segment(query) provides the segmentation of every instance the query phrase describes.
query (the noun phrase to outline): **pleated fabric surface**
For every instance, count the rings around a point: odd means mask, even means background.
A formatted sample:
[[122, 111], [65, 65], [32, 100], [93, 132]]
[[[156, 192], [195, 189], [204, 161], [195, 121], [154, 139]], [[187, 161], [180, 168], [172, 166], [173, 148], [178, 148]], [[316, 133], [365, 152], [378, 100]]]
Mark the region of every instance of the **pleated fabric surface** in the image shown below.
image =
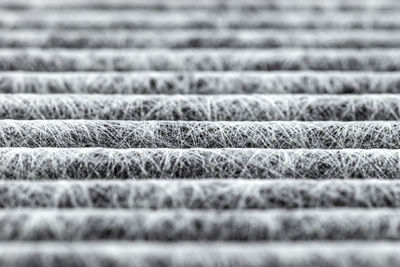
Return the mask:
[[198, 0], [1, 0], [0, 5], [0, 266], [15, 267], [304, 267], [388, 267], [400, 265], [400, 3], [396, 0]]

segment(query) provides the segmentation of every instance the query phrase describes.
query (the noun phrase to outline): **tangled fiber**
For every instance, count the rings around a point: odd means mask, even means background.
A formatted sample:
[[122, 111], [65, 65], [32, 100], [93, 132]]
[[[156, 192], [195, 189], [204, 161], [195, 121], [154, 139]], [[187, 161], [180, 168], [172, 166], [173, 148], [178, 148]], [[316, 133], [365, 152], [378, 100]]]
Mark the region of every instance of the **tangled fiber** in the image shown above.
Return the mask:
[[310, 150], [306, 149], [284, 150], [256, 149], [123, 149], [85, 148], [0, 148], [0, 177], [7, 180], [54, 180], [115, 179], [146, 179], [153, 178], [158, 179], [177, 178], [184, 179], [188, 177], [195, 178], [240, 178], [255, 179], [259, 178], [272, 179], [290, 178], [301, 179], [365, 179], [369, 178], [388, 179], [397, 179], [399, 171], [400, 150]]
[[10, 93], [59, 94], [63, 93], [86, 94], [203, 94], [207, 95], [224, 94], [294, 94], [291, 96], [296, 98], [296, 94], [322, 94], [318, 96], [323, 98], [324, 94], [366, 94], [371, 93], [378, 94], [394, 94], [400, 92], [400, 80], [398, 72], [381, 73], [361, 72], [283, 72], [272, 73], [264, 72], [142, 72], [119, 73], [115, 72], [80, 72], [60, 73], [0, 72], [0, 93]]
[[324, 208], [347, 207], [367, 208], [390, 207], [400, 208], [400, 182], [394, 181], [372, 179], [356, 180], [340, 180], [330, 179], [318, 181], [298, 179], [286, 179], [278, 180], [262, 179], [258, 180], [234, 179], [215, 180], [211, 179], [201, 180], [156, 180], [120, 181], [116, 180], [86, 181], [0, 181], [0, 208], [11, 208], [27, 207], [36, 208], [104, 208], [137, 209], [200, 209], [204, 210], [223, 209], [266, 209], [285, 208], [289, 209], [300, 208]]
[[[157, 95], [115, 95], [111, 98], [107, 95], [86, 95], [82, 94], [68, 95], [56, 95], [17, 94], [13, 95], [0, 95], [0, 119], [85, 119], [108, 120], [166, 120], [207, 121], [272, 121], [277, 120], [324, 121], [391, 120], [400, 120], [400, 96], [378, 95], [347, 96], [301, 95], [297, 96], [289, 95]], [[221, 124], [221, 131], [224, 131], [225, 125]], [[245, 129], [247, 123], [243, 123]], [[68, 131], [67, 123], [65, 131]]]
[[288, 211], [284, 210], [262, 211], [198, 211], [190, 210], [160, 211], [156, 213], [152, 211], [102, 210], [89, 210], [85, 209], [64, 211], [54, 210], [39, 210], [32, 214], [30, 210], [20, 210], [0, 213], [0, 222], [4, 229], [0, 234], [0, 241], [16, 240], [132, 240], [172, 241], [195, 240], [255, 241], [278, 240], [350, 240], [354, 239], [367, 240], [398, 240], [400, 236], [399, 228], [400, 220], [399, 210], [378, 210], [374, 211], [349, 209]]
[[369, 17], [361, 16], [359, 12], [337, 12], [317, 13], [306, 11], [286, 11], [283, 15], [275, 12], [265, 11], [246, 16], [241, 12], [231, 11], [227, 13], [212, 13], [208, 11], [173, 11], [165, 12], [161, 17], [159, 13], [140, 11], [135, 13], [131, 11], [127, 12], [122, 11], [114, 12], [86, 11], [85, 16], [81, 16], [81, 11], [64, 11], [60, 12], [54, 11], [29, 10], [16, 13], [6, 11], [0, 12], [0, 28], [5, 29], [53, 29], [70, 30], [81, 29], [98, 30], [121, 29], [141, 30], [148, 29], [168, 30], [173, 29], [282, 29], [347, 29], [351, 29], [400, 30], [400, 21], [396, 13], [387, 13], [383, 16], [379, 13], [370, 13]]
[[396, 0], [303, 0], [204, 0], [200, 1], [178, 0], [2, 0], [0, 6], [0, 267], [336, 267], [391, 267], [400, 265], [400, 49], [400, 3]]
[[333, 121], [301, 122], [296, 121], [248, 122], [232, 122], [220, 121], [214, 122], [204, 121], [200, 122], [188, 121], [121, 121], [87, 120], [1, 120], [0, 125], [0, 147], [96, 147], [119, 148], [266, 148], [286, 149], [295, 148], [311, 148], [330, 149], [353, 148], [372, 149], [377, 148], [400, 149], [400, 122], [394, 121], [375, 121], [371, 122], [361, 121], [349, 122]]
[[4, 48], [10, 47], [17, 48], [29, 47], [44, 48], [117, 48], [167, 48], [174, 49], [197, 48], [273, 48], [288, 47], [321, 48], [354, 48], [400, 48], [400, 39], [393, 35], [391, 30], [377, 32], [365, 30], [358, 31], [354, 30], [327, 30], [310, 32], [306, 30], [292, 30], [283, 32], [275, 30], [245, 30], [241, 31], [235, 30], [172, 30], [167, 32], [160, 30], [145, 30], [134, 32], [127, 30], [119, 30], [115, 31], [105, 30], [98, 32], [94, 32], [90, 30], [29, 30], [24, 29], [20, 30], [0, 30], [1, 37], [0, 46]]
[[248, 29], [310, 29], [356, 29], [399, 30], [400, 22], [396, 12], [384, 11], [371, 12], [367, 16], [363, 16], [363, 12], [351, 10], [344, 12], [333, 10], [326, 12], [314, 12], [308, 9], [287, 10], [283, 13], [272, 10], [260, 10], [256, 8], [251, 13], [241, 10], [233, 9], [226, 12], [210, 12], [211, 8], [205, 10], [198, 9], [186, 10], [167, 10], [156, 12], [152, 10], [85, 10], [83, 17], [81, 10], [59, 9], [47, 10], [43, 9], [13, 10], [0, 10], [0, 28], [5, 29], [82, 29], [99, 30], [122, 29], [140, 30], [147, 29]]
[[101, 49], [97, 50], [83, 49], [77, 50], [65, 49], [41, 50], [30, 48], [32, 49], [0, 49], [0, 71], [47, 71], [51, 72], [70, 71], [145, 71], [149, 70], [156, 71], [276, 71], [283, 70], [294, 71], [304, 70], [327, 71], [400, 71], [400, 54], [395, 51], [386, 49], [350, 50], [320, 49], [301, 50], [297, 49], [257, 50], [252, 49], [244, 50], [209, 50], [211, 49], [169, 51], [153, 49], [143, 50], [135, 50], [129, 49], [123, 50]]

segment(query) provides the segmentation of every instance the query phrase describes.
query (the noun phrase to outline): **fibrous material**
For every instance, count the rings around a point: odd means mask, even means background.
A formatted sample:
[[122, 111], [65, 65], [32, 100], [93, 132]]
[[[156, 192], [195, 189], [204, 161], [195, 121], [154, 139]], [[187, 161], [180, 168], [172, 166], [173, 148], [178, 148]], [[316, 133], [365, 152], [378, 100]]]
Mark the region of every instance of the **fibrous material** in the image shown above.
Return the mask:
[[120, 30], [103, 30], [95, 32], [89, 29], [67, 29], [61, 30], [31, 29], [3, 30], [0, 33], [3, 37], [0, 41], [0, 47], [6, 48], [11, 47], [15, 48], [32, 47], [47, 49], [58, 48], [112, 48], [116, 49], [127, 48], [166, 48], [173, 49], [204, 48], [232, 48], [236, 49], [251, 48], [278, 48], [287, 47], [318, 48], [357, 49], [380, 48], [398, 48], [400, 44], [400, 39], [393, 35], [392, 30], [381, 30], [377, 32], [370, 30], [317, 30], [311, 33], [307, 30], [301, 29], [285, 31], [271, 30], [242, 30], [228, 29], [224, 30], [212, 29], [185, 29], [181, 30], [173, 29], [169, 31], [146, 29], [133, 32], [128, 29]]
[[202, 94], [206, 95], [229, 94], [267, 94], [289, 94], [293, 97], [302, 97], [297, 94], [319, 94], [315, 97], [323, 97], [328, 94], [327, 98], [335, 94], [391, 94], [384, 97], [396, 97], [395, 94], [400, 92], [400, 80], [398, 72], [381, 73], [367, 72], [287, 72], [283, 71], [274, 73], [264, 72], [137, 72], [64, 72], [59, 73], [31, 72], [0, 72], [0, 92], [11, 94], [23, 93], [40, 94], [59, 94], [63, 93], [84, 94], [138, 94], [142, 95], [153, 94], [165, 94], [169, 95], [182, 94]]
[[200, 0], [69, 0], [5, 0], [0, 2], [0, 267], [309, 267], [391, 267], [400, 265], [400, 52], [400, 3], [395, 0], [303, 0]]
[[224, 210], [270, 209], [283, 208], [289, 209], [302, 208], [336, 208], [343, 207], [366, 208], [400, 208], [400, 181], [381, 179], [353, 179], [349, 180], [337, 179], [306, 180], [302, 179], [199, 179], [187, 180], [183, 179], [175, 180], [149, 179], [133, 180], [111, 180], [102, 179], [98, 181], [90, 180], [84, 181], [68, 180], [48, 181], [44, 180], [16, 181], [0, 181], [0, 207], [5, 208], [111, 208], [128, 209], [171, 209]]
[[[108, 120], [173, 120], [196, 121], [323, 121], [398, 120], [400, 116], [400, 97], [385, 95], [341, 96], [319, 95], [263, 95], [259, 94], [217, 95], [115, 95], [111, 98], [107, 95], [82, 94], [66, 95], [56, 95], [17, 94], [13, 95], [0, 95], [0, 119], [18, 119], [22, 120], [39, 119], [85, 119]], [[225, 125], [221, 125], [222, 131]], [[243, 127], [247, 126], [243, 122]]]
[[33, 214], [28, 210], [22, 210], [0, 213], [0, 222], [6, 229], [0, 233], [0, 241], [17, 240], [51, 240], [55, 241], [90, 240], [116, 240], [185, 241], [190, 240], [207, 241], [263, 241], [272, 240], [276, 241], [295, 240], [350, 240], [355, 239], [378, 240], [395, 240], [399, 238], [400, 232], [392, 230], [398, 228], [400, 223], [400, 216], [397, 210], [379, 210], [372, 212], [367, 210], [347, 209], [291, 211], [283, 210], [261, 211], [196, 211], [192, 210], [160, 211], [156, 213], [151, 211], [105, 210], [85, 210], [76, 210], [59, 211], [51, 210], [39, 210]]
[[291, 150], [255, 149], [123, 149], [87, 148], [1, 148], [0, 153], [0, 173], [2, 178], [6, 180], [52, 180], [133, 179], [172, 179], [203, 178], [213, 179], [217, 178], [276, 179], [290, 178], [301, 179], [364, 179], [368, 178], [389, 179], [398, 179], [400, 154], [399, 150], [320, 150], [297, 149]]
[[395, 121], [357, 121], [353, 122], [331, 121], [301, 122], [297, 121], [245, 122], [235, 122], [220, 121], [216, 122], [204, 121], [197, 122], [189, 121], [149, 121], [65, 120], [2, 120], [0, 124], [0, 147], [95, 147], [118, 148], [258, 148], [291, 149], [307, 148], [320, 149], [341, 149], [345, 148], [372, 149], [399, 149], [399, 129], [400, 123]]
[[136, 49], [115, 50], [111, 49], [101, 49], [93, 51], [89, 49], [63, 49], [43, 50], [32, 48], [28, 49], [0, 49], [0, 71], [46, 71], [51, 72], [74, 71], [199, 71], [296, 71], [304, 70], [323, 71], [399, 71], [400, 54], [390, 49], [372, 49], [368, 50], [344, 49], [338, 51], [334, 49], [312, 49], [308, 50], [294, 49], [280, 49], [270, 50], [244, 49], [240, 51], [233, 49], [216, 50], [208, 49], [195, 50], [191, 49], [166, 51], [159, 49], [140, 50]]
[[138, 266], [199, 267], [208, 266], [241, 267], [282, 266], [287, 267], [295, 265], [301, 267], [330, 265], [335, 267], [358, 266], [372, 267], [377, 266], [389, 267], [399, 260], [398, 251], [400, 244], [396, 242], [373, 242], [369, 241], [329, 242], [251, 242], [244, 246], [244, 242], [186, 242], [168, 243], [146, 242], [97, 242], [47, 242], [1, 243], [0, 264], [7, 266], [40, 266], [51, 263], [55, 263], [59, 266], [106, 266], [110, 264], [117, 267]]

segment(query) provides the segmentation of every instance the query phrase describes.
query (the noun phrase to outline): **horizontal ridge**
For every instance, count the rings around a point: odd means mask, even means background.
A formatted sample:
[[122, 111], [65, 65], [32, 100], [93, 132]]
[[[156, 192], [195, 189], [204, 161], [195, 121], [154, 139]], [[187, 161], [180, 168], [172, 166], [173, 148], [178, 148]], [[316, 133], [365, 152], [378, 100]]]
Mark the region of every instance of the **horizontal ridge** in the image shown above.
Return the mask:
[[308, 50], [288, 49], [264, 50], [211, 50], [213, 49], [172, 51], [160, 50], [112, 50], [108, 49], [98, 50], [83, 49], [79, 50], [48, 50], [26, 49], [0, 49], [0, 71], [94, 71], [133, 71], [146, 70], [169, 71], [242, 71], [251, 70], [255, 71], [302, 70], [309, 70], [330, 71], [334, 70], [347, 71], [400, 71], [400, 54], [393, 50], [388, 49], [356, 50], [342, 50], [312, 49]]
[[272, 48], [290, 47], [313, 48], [359, 49], [378, 48], [400, 48], [400, 39], [396, 37], [391, 30], [384, 31], [356, 30], [314, 30], [310, 31], [304, 30], [292, 30], [286, 31], [268, 30], [172, 30], [167, 32], [158, 30], [136, 31], [124, 30], [105, 30], [101, 31], [85, 30], [52, 30], [0, 30], [1, 37], [0, 46], [4, 48], [8, 47], [17, 48], [30, 47], [45, 48], [112, 48], [116, 49], [125, 48], [165, 48], [174, 49], [197, 48]]
[[292, 150], [248, 149], [117, 149], [96, 148], [0, 148], [0, 177], [5, 180], [48, 180], [135, 179], [150, 179], [222, 178], [271, 179], [291, 178], [300, 179], [366, 179], [370, 178], [387, 179], [398, 179], [400, 155], [400, 150], [306, 150], [302, 149]]
[[330, 121], [303, 122], [295, 121], [251, 122], [250, 121], [238, 122], [219, 121], [215, 122], [204, 121], [200, 122], [188, 121], [119, 121], [85, 120], [0, 120], [0, 147], [98, 147], [121, 148], [192, 148], [196, 147], [209, 148], [274, 148], [278, 149], [303, 148], [317, 148], [330, 149], [353, 148], [371, 149], [376, 148], [396, 149], [400, 148], [399, 138], [400, 134], [400, 122], [394, 121], [358, 121], [354, 122]]
[[59, 9], [80, 9], [84, 8], [91, 9], [109, 10], [116, 9], [148, 9], [158, 11], [173, 9], [181, 9], [185, 10], [200, 9], [224, 10], [233, 8], [255, 10], [264, 9], [277, 11], [282, 10], [286, 10], [311, 9], [316, 11], [323, 10], [338, 10], [342, 12], [353, 10], [391, 10], [398, 8], [398, 2], [391, 0], [380, 0], [379, 2], [369, 1], [368, 2], [351, 0], [352, 1], [342, 1], [338, 0], [332, 1], [318, 1], [314, 0], [300, 1], [302, 2], [289, 0], [290, 1], [275, 0], [266, 2], [257, 0], [247, 1], [222, 1], [208, 0], [199, 2], [183, 1], [161, 1], [159, 0], [145, 1], [115, 0], [111, 1], [99, 0], [87, 2], [88, 1], [75, 0], [66, 2], [64, 1], [36, 0], [27, 2], [22, 0], [13, 1], [7, 0], [0, 4], [1, 8], [13, 10], [38, 9], [46, 9], [50, 10]]
[[400, 257], [398, 251], [400, 247], [399, 242], [298, 242], [294, 243], [280, 242], [260, 242], [247, 244], [226, 242], [186, 242], [168, 243], [128, 242], [74, 242], [66, 243], [52, 242], [0, 243], [0, 265], [21, 267], [28, 266], [41, 266], [56, 262], [59, 267], [82, 266], [102, 266], [105, 262], [117, 267], [128, 267], [157, 266], [161, 264], [166, 267], [208, 267], [212, 266], [243, 267], [253, 267], [270, 266], [289, 267], [295, 265], [299, 267], [320, 266], [328, 265], [334, 267], [352, 266], [357, 267], [372, 267], [376, 266], [387, 267], [393, 266], [393, 262], [400, 262]]
[[[198, 121], [272, 121], [276, 120], [323, 121], [400, 120], [400, 95], [322, 95], [216, 95], [116, 95], [112, 96], [106, 95], [86, 95], [82, 94], [68, 95], [60, 95], [56, 94], [48, 95], [29, 94], [5, 95], [0, 95], [0, 119], [86, 119], [109, 120], [175, 120]], [[228, 127], [221, 123], [221, 130]]]
[[37, 210], [33, 213], [29, 210], [0, 211], [0, 222], [5, 230], [0, 233], [0, 241], [27, 240], [61, 240], [65, 241], [76, 240], [144, 240], [159, 241], [200, 240], [250, 241], [283, 240], [398, 240], [400, 236], [399, 231], [392, 231], [399, 228], [400, 220], [399, 210], [358, 210], [354, 209], [306, 210], [288, 211], [284, 210], [262, 211], [191, 211], [185, 210], [179, 211], [138, 211], [116, 210]]
[[43, 72], [0, 72], [0, 93], [69, 93], [120, 94], [208, 94], [212, 95], [219, 94], [306, 94], [333, 94], [400, 93], [400, 80], [398, 72], [373, 73], [369, 72], [297, 72], [283, 71], [274, 73], [262, 72], [131, 72], [74, 72], [47, 73]]
[[177, 209], [181, 208], [211, 210], [216, 209], [257, 209], [294, 208], [318, 208], [351, 207], [368, 208], [377, 207], [400, 207], [400, 181], [394, 180], [340, 180], [330, 179], [318, 181], [285, 179], [281, 180], [262, 180], [220, 179], [194, 180], [190, 179], [182, 180], [138, 180], [134, 181], [102, 180], [70, 181], [0, 181], [0, 208], [18, 208], [22, 207], [41, 208], [116, 208], [139, 209]]

